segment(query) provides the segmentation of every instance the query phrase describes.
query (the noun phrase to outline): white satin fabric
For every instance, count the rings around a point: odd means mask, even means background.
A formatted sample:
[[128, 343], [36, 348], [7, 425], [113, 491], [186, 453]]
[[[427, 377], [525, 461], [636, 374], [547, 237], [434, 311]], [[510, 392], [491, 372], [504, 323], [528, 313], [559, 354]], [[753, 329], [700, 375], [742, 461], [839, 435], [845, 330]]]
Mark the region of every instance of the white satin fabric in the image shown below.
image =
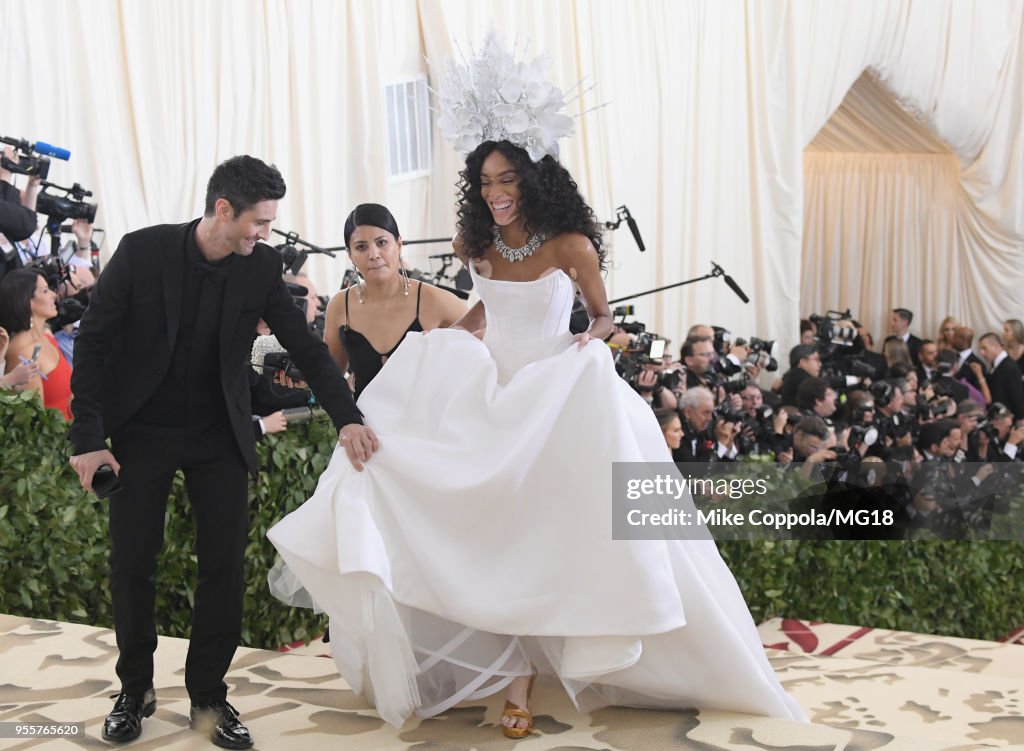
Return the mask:
[[530, 674], [530, 662], [558, 676], [578, 707], [611, 703], [663, 707], [706, 707], [801, 719], [804, 712], [783, 691], [767, 661], [742, 596], [712, 541], [615, 541], [611, 529], [611, 461], [672, 461], [650, 407], [616, 374], [606, 345], [593, 341], [580, 351], [567, 329], [574, 288], [559, 270], [528, 283], [475, 279], [488, 313], [484, 342], [461, 330], [411, 333], [360, 397], [359, 405], [380, 440], [380, 451], [357, 473], [339, 447], [312, 498], [267, 533], [286, 565], [271, 580], [275, 593], [294, 604], [317, 605], [329, 614], [333, 657], [349, 685], [372, 700], [383, 718], [397, 726], [414, 712], [426, 716], [503, 689], [514, 676]]

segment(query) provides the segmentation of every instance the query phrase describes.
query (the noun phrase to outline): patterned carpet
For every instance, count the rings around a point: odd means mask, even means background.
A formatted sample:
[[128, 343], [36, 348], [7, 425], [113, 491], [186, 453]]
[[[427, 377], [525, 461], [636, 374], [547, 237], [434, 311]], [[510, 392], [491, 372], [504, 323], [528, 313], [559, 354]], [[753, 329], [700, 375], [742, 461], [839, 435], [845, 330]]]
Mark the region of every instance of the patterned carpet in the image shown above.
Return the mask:
[[[542, 680], [535, 692], [538, 733], [521, 741], [506, 740], [495, 726], [502, 701], [499, 697], [462, 706], [438, 718], [410, 722], [399, 731], [387, 726], [337, 675], [332, 661], [318, 656], [328, 645], [317, 643], [285, 653], [240, 649], [228, 677], [231, 699], [256, 738], [256, 749], [431, 751], [505, 750], [520, 744], [532, 751], [604, 751], [719, 750], [883, 751], [962, 751], [986, 748], [1024, 748], [1024, 646], [777, 619], [761, 625], [761, 635], [780, 680], [814, 719], [812, 725], [719, 712], [676, 711], [672, 712], [609, 708], [585, 716], [577, 713], [558, 686]], [[0, 739], [2, 749], [109, 749], [98, 733], [115, 691], [113, 633], [105, 629], [0, 615], [0, 722], [85, 722], [85, 735], [73, 740]], [[161, 637], [157, 657], [158, 712], [143, 723], [143, 736], [129, 748], [182, 750], [214, 747], [188, 729], [188, 701], [182, 683], [186, 641]]]

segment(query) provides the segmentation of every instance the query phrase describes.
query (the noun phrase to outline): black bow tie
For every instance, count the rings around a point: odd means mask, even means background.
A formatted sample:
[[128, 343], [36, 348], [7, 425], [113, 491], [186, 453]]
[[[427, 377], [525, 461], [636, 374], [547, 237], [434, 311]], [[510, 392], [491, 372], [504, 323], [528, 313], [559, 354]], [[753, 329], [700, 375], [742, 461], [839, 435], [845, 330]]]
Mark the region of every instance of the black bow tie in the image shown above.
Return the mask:
[[220, 263], [215, 265], [207, 263], [203, 261], [197, 261], [193, 263], [193, 273], [198, 273], [214, 281], [220, 282], [227, 278], [229, 271], [229, 266], [225, 263]]

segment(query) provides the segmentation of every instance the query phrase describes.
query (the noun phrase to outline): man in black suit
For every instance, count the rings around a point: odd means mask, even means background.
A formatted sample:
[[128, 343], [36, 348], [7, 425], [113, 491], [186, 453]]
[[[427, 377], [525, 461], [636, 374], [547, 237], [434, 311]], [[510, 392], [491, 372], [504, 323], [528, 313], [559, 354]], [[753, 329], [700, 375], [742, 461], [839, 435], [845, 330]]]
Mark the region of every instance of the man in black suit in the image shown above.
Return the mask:
[[252, 739], [226, 698], [225, 675], [240, 639], [244, 588], [244, 552], [248, 537], [248, 474], [257, 470], [248, 373], [251, 341], [260, 317], [270, 324], [339, 430], [339, 439], [358, 470], [377, 447], [376, 437], [365, 425], [341, 374], [322, 341], [313, 336], [282, 280], [282, 259], [265, 241], [286, 186], [277, 169], [246, 155], [219, 164], [208, 184], [204, 217], [186, 224], [154, 226], [125, 235], [95, 287], [76, 342], [72, 382], [74, 419], [69, 436], [75, 449], [71, 461], [84, 488], [91, 490], [95, 471], [103, 464], [113, 467], [123, 488], [109, 499], [111, 585], [121, 691], [102, 731], [105, 740], [126, 741], [140, 736], [142, 719], [154, 712], [153, 655], [157, 642], [154, 613], [156, 560], [162, 544], [167, 497], [176, 471], [182, 469], [196, 522], [199, 570], [185, 680], [192, 705], [192, 724], [223, 748], [248, 748]]
[[909, 350], [912, 362], [916, 366], [920, 365], [919, 354], [922, 340], [909, 332], [909, 328], [913, 318], [913, 314], [910, 310], [903, 308], [896, 308], [891, 312], [890, 327], [892, 334], [886, 338], [886, 341], [895, 340], [901, 340], [906, 344]]
[[993, 403], [1001, 403], [1007, 406], [1017, 420], [1024, 419], [1024, 384], [1019, 366], [1006, 352], [1001, 338], [998, 334], [989, 332], [983, 335], [979, 341], [979, 353], [989, 366], [989, 373], [987, 379]]
[[984, 369], [984, 363], [974, 353], [972, 347], [974, 334], [972, 328], [965, 326], [959, 326], [954, 331], [952, 341], [953, 346], [958, 354], [958, 361], [954, 373], [955, 377], [963, 380], [980, 391], [980, 380], [976, 372], [977, 368], [972, 367], [972, 363]]
[[937, 368], [938, 346], [933, 340], [925, 339], [921, 344], [918, 355], [919, 359], [919, 364], [916, 368], [919, 384], [923, 384], [932, 380], [937, 375]]

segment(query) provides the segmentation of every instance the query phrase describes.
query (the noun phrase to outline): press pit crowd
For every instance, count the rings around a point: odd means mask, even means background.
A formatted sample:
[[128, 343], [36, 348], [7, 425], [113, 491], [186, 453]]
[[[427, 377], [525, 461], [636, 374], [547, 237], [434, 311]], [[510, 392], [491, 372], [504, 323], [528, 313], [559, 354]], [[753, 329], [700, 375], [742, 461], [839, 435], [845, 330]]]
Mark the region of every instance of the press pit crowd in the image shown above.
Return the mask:
[[640, 367], [624, 368], [633, 387], [652, 405], [674, 461], [713, 467], [755, 457], [789, 467], [806, 478], [826, 480], [832, 472], [859, 485], [870, 471], [872, 481], [900, 476], [903, 496], [895, 503], [907, 517], [939, 527], [954, 520], [960, 525], [981, 507], [991, 512], [994, 494], [1018, 490], [1024, 435], [1024, 325], [1017, 319], [1005, 320], [1001, 332], [988, 331], [977, 337], [972, 328], [948, 316], [933, 339], [912, 334], [913, 312], [899, 307], [891, 312], [889, 333], [878, 347], [871, 333], [855, 320], [836, 315], [800, 321], [800, 343], [789, 351], [788, 368], [780, 378], [762, 371], [776, 364], [721, 327], [694, 325], [680, 349], [678, 361], [667, 353], [659, 361], [636, 353], [637, 335], [618, 330], [609, 343], [626, 362], [641, 359]]

